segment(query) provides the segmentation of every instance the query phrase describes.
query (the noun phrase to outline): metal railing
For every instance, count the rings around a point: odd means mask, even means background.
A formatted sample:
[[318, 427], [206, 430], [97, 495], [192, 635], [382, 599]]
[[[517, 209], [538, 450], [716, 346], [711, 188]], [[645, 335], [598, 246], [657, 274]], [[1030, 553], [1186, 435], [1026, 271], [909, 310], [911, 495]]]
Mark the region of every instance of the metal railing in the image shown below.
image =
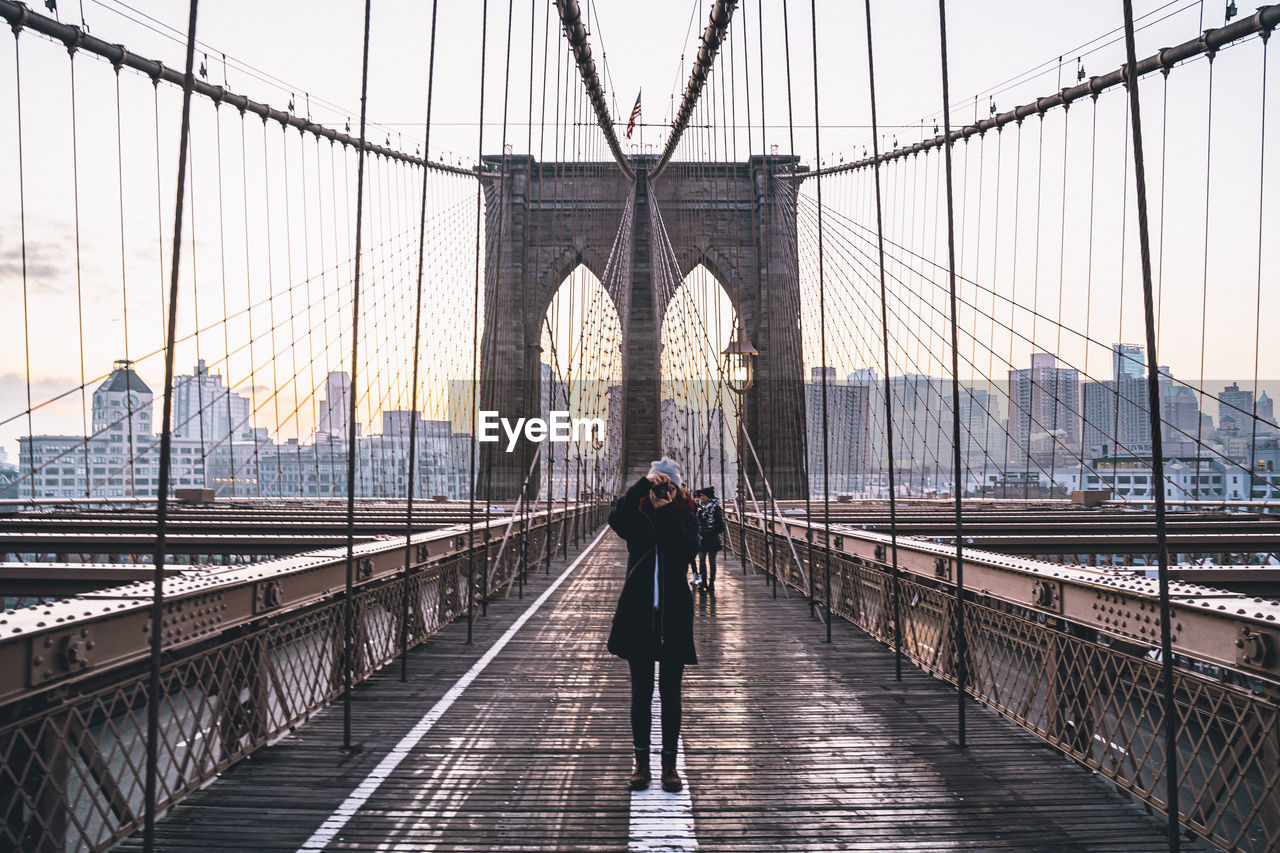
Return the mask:
[[[144, 812], [150, 583], [108, 589], [40, 607], [5, 612], [0, 624], [0, 848], [39, 853], [107, 849], [140, 826]], [[165, 810], [233, 764], [287, 734], [342, 694], [346, 550], [338, 547], [166, 582], [165, 657], [162, 673], [157, 811]], [[353, 681], [363, 680], [399, 656], [403, 644], [415, 648], [475, 604], [505, 593], [547, 554], [604, 522], [602, 505], [558, 506], [554, 512], [486, 520], [474, 534], [463, 524], [415, 535], [407, 546], [403, 535], [355, 546]]]
[[[1146, 804], [1165, 811], [1163, 776], [1165, 767], [1159, 649], [1160, 610], [1154, 581], [1131, 569], [1076, 567], [965, 549], [967, 693]], [[1280, 603], [1190, 584], [1174, 583], [1171, 615], [1174, 634], [1180, 821], [1185, 830], [1225, 850], [1266, 851], [1280, 850]], [[746, 530], [731, 514], [726, 542], [757, 569], [772, 565], [781, 585], [811, 598], [891, 648], [899, 635], [903, 657], [940, 679], [955, 683], [953, 547], [899, 536], [897, 576], [888, 561], [889, 536], [834, 526], [824, 535], [820, 524], [799, 520], [777, 520], [766, 542], [767, 521], [748, 515]], [[815, 565], [799, 567], [790, 550], [777, 544], [785, 526], [798, 543], [800, 559]], [[830, 596], [824, 586], [826, 559], [830, 559]]]

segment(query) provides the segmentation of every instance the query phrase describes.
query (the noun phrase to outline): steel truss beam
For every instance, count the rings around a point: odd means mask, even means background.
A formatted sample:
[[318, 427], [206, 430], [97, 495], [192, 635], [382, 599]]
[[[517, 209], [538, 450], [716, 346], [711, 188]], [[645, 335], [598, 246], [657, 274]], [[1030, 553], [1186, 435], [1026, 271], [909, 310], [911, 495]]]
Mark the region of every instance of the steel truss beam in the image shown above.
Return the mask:
[[[1159, 601], [1157, 580], [1099, 567], [1067, 566], [965, 547], [965, 581], [973, 596], [986, 596], [1096, 630], [1115, 639], [1157, 649], [1159, 644]], [[1280, 603], [1195, 584], [1175, 583], [1171, 586], [1174, 652], [1189, 658], [1234, 670], [1280, 676]], [[776, 534], [801, 542], [812, 535], [815, 550], [828, 549], [833, 556], [849, 558], [888, 571], [889, 534], [843, 528], [824, 531], [819, 523], [788, 519], [768, 520], [748, 515], [749, 530], [765, 530], [770, 524]], [[897, 542], [898, 566], [906, 576], [933, 584], [951, 585], [955, 554], [953, 546], [899, 537]]]

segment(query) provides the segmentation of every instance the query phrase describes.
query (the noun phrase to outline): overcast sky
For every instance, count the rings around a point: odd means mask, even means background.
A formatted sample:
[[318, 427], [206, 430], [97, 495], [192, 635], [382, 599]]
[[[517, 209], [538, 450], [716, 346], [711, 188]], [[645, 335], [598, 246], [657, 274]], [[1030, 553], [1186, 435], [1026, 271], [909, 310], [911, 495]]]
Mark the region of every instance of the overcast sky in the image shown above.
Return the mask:
[[[0, 163], [0, 298], [11, 313], [22, 306], [15, 71], [21, 70], [30, 333], [0, 340], [0, 419], [26, 407], [28, 363], [35, 402], [74, 386], [81, 372], [74, 321], [78, 298], [83, 316], [86, 376], [99, 376], [122, 351], [118, 279], [120, 260], [114, 94], [109, 66], [88, 56], [76, 59], [83, 296], [77, 297], [74, 277], [69, 63], [62, 47], [25, 33], [0, 66]], [[1175, 71], [1170, 110], [1170, 228], [1169, 291], [1194, 348], [1166, 347], [1177, 375], [1243, 378], [1280, 376], [1280, 349], [1253, 350], [1256, 308], [1274, 318], [1280, 306], [1258, 305], [1258, 186], [1261, 46], [1255, 41], [1219, 57], [1215, 89], [1214, 186], [1211, 267], [1219, 271], [1204, 338], [1225, 345], [1200, 347], [1204, 219], [1205, 126], [1208, 62]], [[721, 64], [717, 85], [732, 86], [737, 125], [726, 147], [740, 159], [776, 145], [811, 164], [857, 157], [869, 140], [864, 19], [860, 3], [816, 2], [820, 152], [814, 137], [813, 31], [809, 2], [790, 0], [784, 31], [783, 1], [741, 4]], [[503, 136], [514, 149], [552, 157], [556, 57], [563, 41], [551, 2], [488, 0], [488, 41], [481, 43], [483, 1], [440, 2], [431, 158], [470, 166], [479, 152], [499, 153]], [[200, 8], [197, 60], [211, 81], [282, 109], [292, 98], [297, 113], [338, 129], [358, 122], [363, 4], [354, 1], [262, 2], [207, 0]], [[1108, 73], [1124, 61], [1119, 0], [1043, 3], [954, 0], [947, 6], [954, 123], [986, 115], [992, 100], [1001, 111], [1074, 83], [1080, 62], [1088, 75]], [[643, 141], [660, 147], [706, 22], [711, 0], [598, 1], [585, 4], [592, 46], [617, 122], [624, 123], [638, 91], [643, 91]], [[124, 72], [121, 134], [131, 314], [157, 322], [133, 322], [130, 355], [157, 351], [161, 315], [157, 271], [167, 267], [166, 221], [171, 217], [178, 91], [162, 85], [157, 96], [142, 76]], [[941, 104], [937, 9], [931, 2], [873, 2], [879, 112], [886, 144], [929, 137]], [[373, 7], [368, 107], [371, 139], [412, 153], [423, 144], [431, 3], [379, 0]], [[187, 4], [170, 0], [60, 0], [61, 20], [86, 24], [93, 35], [181, 68]], [[1223, 4], [1139, 0], [1139, 56], [1223, 23]], [[212, 109], [205, 104], [192, 134], [198, 205], [212, 196]], [[458, 244], [465, 230], [460, 213], [438, 230], [456, 274], [470, 261]], [[1123, 111], [1113, 110], [1099, 142], [1123, 163]], [[207, 261], [219, 239], [211, 229], [216, 217], [197, 212], [196, 247]], [[63, 417], [51, 414], [34, 431], [79, 431], [79, 397]], [[439, 316], [469, 322], [468, 302], [443, 296]], [[455, 215], [470, 203], [465, 189], [442, 187], [441, 197]], [[1140, 310], [1126, 308], [1127, 321], [1115, 334], [1140, 341]], [[223, 151], [239, 151], [238, 122], [223, 119]], [[13, 436], [26, 427], [0, 425], [0, 443], [14, 456]], [[1156, 122], [1160, 93], [1152, 82], [1143, 88]], [[484, 140], [479, 135], [480, 79], [485, 78]], [[408, 177], [392, 172], [372, 179], [397, 187]], [[223, 371], [242, 384], [247, 373], [228, 360]], [[407, 334], [392, 322], [380, 332], [389, 339]], [[1060, 167], [1049, 167], [1044, 180], [1063, 183]], [[1275, 282], [1270, 256], [1263, 260], [1264, 281]], [[143, 375], [160, 380], [154, 356]], [[412, 225], [412, 204], [405, 203], [403, 226]], [[226, 231], [246, 231], [243, 214]], [[324, 366], [340, 366], [339, 346]], [[1243, 2], [1239, 14], [1250, 15], [1258, 4]], [[851, 354], [840, 372], [861, 366]]]

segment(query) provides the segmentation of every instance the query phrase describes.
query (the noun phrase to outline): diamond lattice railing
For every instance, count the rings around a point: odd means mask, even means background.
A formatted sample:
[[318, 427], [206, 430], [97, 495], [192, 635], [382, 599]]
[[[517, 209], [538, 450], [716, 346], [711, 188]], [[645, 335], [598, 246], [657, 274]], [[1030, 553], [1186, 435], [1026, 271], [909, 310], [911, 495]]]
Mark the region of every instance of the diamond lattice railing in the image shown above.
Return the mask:
[[[1142, 647], [1115, 642], [1093, 628], [970, 592], [965, 603], [968, 692], [977, 700], [1028, 729], [1059, 750], [1155, 807], [1165, 809], [1163, 711], [1159, 663]], [[1186, 828], [1225, 850], [1268, 851], [1280, 849], [1280, 714], [1276, 685], [1179, 657], [1176, 678], [1180, 820]], [[954, 588], [945, 577], [932, 582], [906, 577], [898, 579], [903, 652], [916, 666], [940, 678], [955, 683]], [[892, 646], [893, 576], [889, 565], [831, 552], [832, 612], [861, 627], [878, 640]], [[745, 538], [749, 563], [765, 571], [766, 537], [760, 529], [741, 530], [733, 520], [726, 539], [731, 549], [741, 550], [740, 537]], [[813, 572], [815, 601], [826, 602], [822, 571]], [[811, 567], [823, 569], [821, 549], [815, 546]], [[781, 575], [781, 583], [794, 582], [789, 575]]]
[[[30, 851], [105, 850], [138, 827], [144, 811], [148, 690], [145, 664], [135, 663], [95, 675], [58, 693], [46, 692], [0, 708], [0, 849]], [[163, 669], [159, 711], [158, 808], [169, 807], [229, 766], [300, 724], [341, 694], [344, 608], [342, 593], [292, 612], [273, 611], [270, 618], [237, 630], [234, 634], [172, 650]], [[353, 681], [365, 679], [399, 655], [404, 614], [408, 612], [408, 646], [416, 647], [467, 610], [468, 601], [509, 592], [518, 573], [543, 561], [548, 546], [575, 534], [556, 518], [513, 523], [502, 559], [496, 559], [501, 542], [476, 540], [474, 554], [462, 551], [416, 566], [407, 579], [403, 572], [359, 585], [353, 599]]]

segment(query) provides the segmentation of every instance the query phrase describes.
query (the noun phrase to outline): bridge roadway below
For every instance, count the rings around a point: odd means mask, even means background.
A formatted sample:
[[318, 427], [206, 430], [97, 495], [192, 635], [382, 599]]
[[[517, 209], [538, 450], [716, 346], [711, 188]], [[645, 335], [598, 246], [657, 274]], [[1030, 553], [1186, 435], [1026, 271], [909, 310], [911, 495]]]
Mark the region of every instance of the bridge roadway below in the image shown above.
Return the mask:
[[[955, 746], [955, 690], [908, 665], [897, 684], [892, 654], [844, 621], [834, 625], [832, 644], [801, 598], [774, 598], [762, 575], [747, 574], [728, 553], [714, 597], [698, 596], [695, 627], [701, 664], [686, 670], [683, 746], [688, 798], [655, 791], [634, 799], [624, 786], [631, 762], [627, 669], [603, 647], [625, 568], [626, 548], [608, 531], [460, 694], [454, 686], [571, 563], [561, 560], [531, 578], [523, 596], [496, 600], [476, 622], [473, 645], [465, 645], [465, 619], [449, 626], [409, 658], [409, 683], [400, 684], [398, 663], [377, 674], [353, 693], [353, 737], [361, 750], [342, 753], [342, 706], [332, 705], [278, 744], [262, 750], [171, 810], [157, 825], [157, 850], [299, 850], [326, 821], [334, 830], [325, 850], [436, 850], [926, 850], [1164, 851], [1163, 821], [1011, 723], [979, 705], [970, 706], [968, 749]], [[358, 809], [342, 804], [438, 701], [454, 699]], [[142, 850], [139, 834], [116, 849]]]

